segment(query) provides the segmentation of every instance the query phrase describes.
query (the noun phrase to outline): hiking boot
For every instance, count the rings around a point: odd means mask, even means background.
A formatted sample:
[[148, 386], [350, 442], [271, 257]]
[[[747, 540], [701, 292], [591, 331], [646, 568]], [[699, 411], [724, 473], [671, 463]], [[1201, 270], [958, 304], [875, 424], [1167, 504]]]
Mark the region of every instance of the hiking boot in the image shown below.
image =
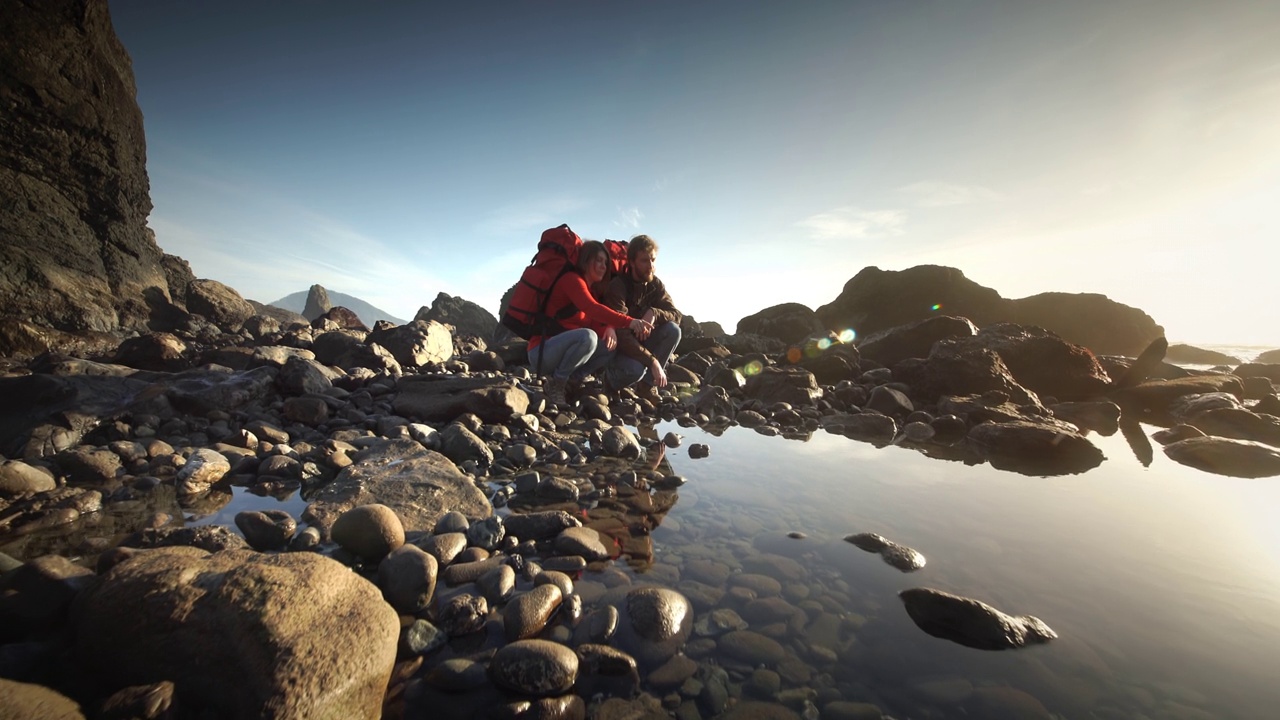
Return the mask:
[[568, 406], [566, 395], [566, 380], [553, 377], [549, 377], [544, 382], [544, 389], [548, 402], [554, 406]]

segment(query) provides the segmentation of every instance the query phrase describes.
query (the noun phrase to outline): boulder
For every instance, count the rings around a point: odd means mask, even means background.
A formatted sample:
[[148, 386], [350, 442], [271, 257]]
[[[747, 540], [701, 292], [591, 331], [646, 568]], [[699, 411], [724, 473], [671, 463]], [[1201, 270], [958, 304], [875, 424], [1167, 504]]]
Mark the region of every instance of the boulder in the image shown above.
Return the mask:
[[493, 337], [498, 325], [497, 319], [487, 310], [476, 303], [440, 292], [433, 301], [430, 307], [423, 306], [415, 316], [414, 321], [432, 321], [453, 326], [455, 335], [467, 334], [485, 338]]
[[1272, 384], [1280, 384], [1280, 363], [1268, 363], [1253, 362], [1238, 365], [1232, 373], [1240, 378], [1257, 377], [1267, 378]]
[[189, 368], [191, 363], [186, 356], [189, 347], [181, 339], [170, 333], [149, 333], [124, 340], [117, 349], [112, 362], [138, 369], [163, 372], [177, 372]]
[[374, 330], [367, 338], [367, 342], [375, 342], [388, 350], [403, 367], [416, 367], [447, 362], [453, 355], [453, 337], [447, 327], [436, 321], [417, 320], [404, 325], [387, 327]]
[[113, 567], [77, 599], [75, 657], [109, 687], [122, 687], [171, 680], [186, 707], [226, 717], [310, 718], [315, 717], [378, 718], [394, 661], [400, 622], [374, 585], [337, 562], [315, 553], [265, 555], [237, 549], [211, 554], [192, 548], [163, 548], [144, 552]]
[[994, 392], [1004, 395], [1017, 404], [1039, 406], [1039, 397], [1018, 383], [999, 355], [990, 349], [957, 338], [936, 342], [928, 358], [922, 361], [915, 358], [902, 361], [893, 367], [893, 379], [910, 385], [912, 398], [922, 400], [927, 404], [935, 402], [943, 395], [964, 395]]
[[1239, 358], [1217, 351], [1200, 348], [1185, 344], [1173, 344], [1168, 347], [1165, 358], [1169, 362], [1177, 364], [1218, 365], [1237, 365], [1242, 362]]
[[392, 402], [393, 410], [401, 416], [425, 422], [448, 422], [465, 413], [472, 413], [486, 422], [507, 422], [513, 413], [524, 414], [528, 410], [529, 396], [508, 379], [496, 378], [450, 378], [438, 379], [430, 376], [410, 375], [397, 378], [396, 395]]
[[432, 531], [441, 517], [451, 510], [460, 512], [472, 519], [488, 518], [494, 510], [483, 492], [444, 455], [424, 448], [413, 440], [383, 440], [354, 455], [353, 464], [342, 470], [332, 482], [316, 490], [303, 519], [322, 528], [329, 528], [340, 513], [358, 505], [380, 503], [394, 509], [406, 531]]
[[1167, 456], [1179, 463], [1211, 473], [1235, 477], [1254, 478], [1280, 475], [1280, 450], [1262, 443], [1209, 436], [1193, 437], [1168, 444], [1164, 449]]
[[0, 712], [0, 717], [15, 720], [30, 718], [39, 718], [43, 720], [84, 720], [84, 715], [75, 701], [51, 689], [41, 685], [20, 682], [0, 677], [0, 697], [4, 697], [4, 707]]
[[202, 316], [225, 332], [230, 333], [238, 332], [245, 321], [257, 312], [237, 291], [217, 281], [205, 279], [198, 279], [191, 282], [187, 289], [187, 306], [189, 311]]
[[1228, 393], [1242, 400], [1244, 396], [1244, 389], [1242, 381], [1234, 375], [1197, 375], [1167, 380], [1147, 380], [1133, 386], [1113, 392], [1111, 397], [1122, 409], [1136, 417], [1142, 413], [1167, 414], [1176, 400], [1185, 395], [1222, 392]]
[[891, 328], [863, 337], [857, 344], [859, 355], [887, 367], [891, 367], [908, 358], [927, 358], [937, 341], [952, 338], [972, 337], [978, 333], [977, 327], [967, 318], [948, 315], [941, 315]]
[[1049, 330], [1068, 342], [1086, 347], [1098, 354], [1138, 355], [1155, 339], [1164, 337], [1164, 329], [1142, 310], [1114, 301], [1101, 294], [1049, 292], [1010, 301], [1011, 312], [1000, 319], [1026, 326], [1037, 326]]
[[631, 589], [617, 606], [619, 613], [617, 632], [612, 644], [633, 657], [643, 670], [651, 670], [663, 664], [679, 651], [693, 630], [694, 610], [689, 600], [677, 591], [662, 587], [644, 586]]
[[822, 393], [812, 373], [798, 366], [766, 367], [760, 372], [748, 378], [743, 390], [744, 394], [767, 405], [779, 402], [783, 402], [796, 406], [811, 405]]
[[767, 308], [739, 320], [736, 329], [737, 333], [748, 333], [776, 338], [785, 343], [796, 343], [810, 336], [825, 334], [826, 330], [815, 312], [807, 306], [797, 303], [786, 303]]
[[171, 405], [179, 411], [199, 416], [206, 416], [211, 412], [231, 412], [264, 399], [270, 394], [275, 383], [276, 369], [269, 367], [261, 367], [242, 372], [227, 372], [225, 368], [189, 371], [161, 384]]
[[369, 329], [355, 311], [343, 306], [335, 306], [311, 321], [310, 326], [317, 329], [332, 330], [349, 330], [359, 332], [368, 333]]
[[816, 313], [826, 327], [834, 330], [853, 329], [860, 337], [867, 337], [884, 330], [930, 318], [939, 312], [970, 319], [979, 326], [1004, 319], [1006, 301], [994, 290], [982, 286], [966, 278], [959, 269], [924, 264], [901, 271], [884, 271], [874, 267], [866, 267], [846, 283], [840, 295], [829, 304], [817, 308]]
[[129, 56], [113, 30], [107, 3], [82, 0], [51, 0], [47, 2], [10, 2], [0, 5], [0, 92], [6, 107], [0, 115], [0, 198], [0, 285], [0, 316], [27, 330], [19, 335], [0, 331], [0, 355], [33, 355], [48, 349], [71, 349], [85, 333], [148, 329], [152, 307], [169, 308], [169, 284], [161, 264], [163, 255], [145, 221], [151, 210], [143, 122]]
[[1010, 323], [997, 323], [983, 328], [974, 338], [953, 341], [960, 345], [970, 343], [992, 350], [998, 354], [1018, 384], [1042, 396], [1047, 395], [1066, 401], [1093, 399], [1103, 394], [1111, 386], [1111, 379], [1091, 351], [1084, 347], [1067, 342], [1053, 333], [1041, 328], [1022, 326]]
[[982, 423], [971, 428], [967, 437], [968, 445], [996, 468], [1031, 475], [1046, 476], [1080, 473], [1098, 466], [1105, 458], [1101, 450], [1069, 426], [1051, 424], [1048, 420], [1037, 422]]
[[0, 394], [5, 400], [0, 406], [0, 452], [7, 458], [30, 460], [52, 456], [79, 443], [85, 434], [106, 420], [115, 418], [128, 410], [148, 385], [147, 381], [115, 375], [99, 375], [58, 376], [46, 374], [35, 374], [0, 378]]
[[899, 593], [909, 615], [916, 625], [932, 636], [949, 640], [968, 647], [985, 650], [1015, 649], [1031, 644], [1047, 643], [1058, 635], [1040, 619], [1028, 615], [1010, 616], [989, 605], [976, 600], [929, 588], [911, 588]]
[[366, 344], [364, 340], [366, 333], [356, 330], [334, 330], [323, 333], [316, 337], [311, 346], [318, 362], [346, 369], [360, 367], [385, 371], [398, 376], [402, 371], [400, 364], [389, 351], [375, 343]]
[[887, 329], [927, 319], [941, 312], [969, 319], [980, 328], [1000, 321], [1041, 327], [1072, 343], [1087, 347], [1096, 353], [1137, 355], [1152, 339], [1163, 336], [1163, 329], [1143, 312], [1096, 294], [1045, 293], [1016, 300], [1003, 299], [995, 290], [974, 283], [955, 268], [927, 265], [900, 271], [884, 271], [874, 267], [866, 267], [846, 283], [840, 296], [815, 311], [826, 327], [838, 331], [848, 327], [864, 338]]

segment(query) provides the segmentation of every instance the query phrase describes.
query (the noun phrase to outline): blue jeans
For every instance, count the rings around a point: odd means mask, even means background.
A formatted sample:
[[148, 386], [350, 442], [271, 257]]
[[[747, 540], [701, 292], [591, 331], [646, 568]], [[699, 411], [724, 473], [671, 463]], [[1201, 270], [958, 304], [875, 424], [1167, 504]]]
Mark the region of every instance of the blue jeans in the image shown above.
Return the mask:
[[603, 342], [597, 340], [597, 345], [595, 351], [584, 363], [571, 373], [570, 380], [580, 382], [588, 375], [597, 374], [615, 358], [616, 350], [608, 350]]
[[537, 347], [528, 351], [529, 366], [537, 371], [541, 362], [540, 370], [544, 374], [549, 374], [558, 379], [567, 380], [573, 371], [584, 365], [595, 354], [597, 347], [597, 335], [592, 329], [578, 328], [545, 338]]
[[[668, 321], [657, 325], [642, 345], [651, 352], [661, 365], [665, 369], [682, 337], [679, 325]], [[620, 354], [615, 357], [606, 370], [606, 377], [610, 386], [615, 389], [627, 387], [645, 378], [648, 373], [649, 368], [636, 359]]]

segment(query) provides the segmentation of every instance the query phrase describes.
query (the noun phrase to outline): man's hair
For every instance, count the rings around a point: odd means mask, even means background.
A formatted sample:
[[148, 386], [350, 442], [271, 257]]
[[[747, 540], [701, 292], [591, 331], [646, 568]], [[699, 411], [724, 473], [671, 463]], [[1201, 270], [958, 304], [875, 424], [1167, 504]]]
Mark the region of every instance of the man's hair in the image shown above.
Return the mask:
[[650, 236], [641, 234], [631, 238], [628, 244], [628, 262], [634, 262], [636, 257], [641, 253], [650, 251], [657, 252], [659, 248], [658, 245]]

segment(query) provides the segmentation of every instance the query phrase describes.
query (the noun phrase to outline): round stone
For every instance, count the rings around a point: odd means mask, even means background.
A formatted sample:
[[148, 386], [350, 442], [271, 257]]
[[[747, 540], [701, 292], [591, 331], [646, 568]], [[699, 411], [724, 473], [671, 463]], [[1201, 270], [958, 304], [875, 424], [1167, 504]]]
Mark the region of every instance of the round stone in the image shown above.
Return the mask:
[[244, 511], [237, 514], [234, 519], [236, 526], [240, 529], [249, 545], [254, 549], [260, 551], [278, 550], [286, 546], [297, 530], [297, 522], [284, 510], [267, 510], [265, 511]]
[[405, 543], [404, 527], [399, 518], [391, 508], [380, 504], [371, 504], [357, 507], [345, 512], [337, 518], [331, 530], [331, 538], [345, 549], [363, 558], [370, 559], [381, 558]]
[[490, 663], [490, 674], [495, 684], [504, 689], [538, 697], [543, 697], [560, 694], [568, 691], [576, 681], [579, 663], [577, 655], [566, 646], [544, 640], [528, 639], [515, 641], [496, 652]]
[[560, 606], [564, 597], [559, 588], [553, 584], [543, 584], [535, 587], [529, 591], [516, 597], [509, 602], [503, 612], [504, 631], [508, 641], [535, 636], [543, 630], [552, 616]]

